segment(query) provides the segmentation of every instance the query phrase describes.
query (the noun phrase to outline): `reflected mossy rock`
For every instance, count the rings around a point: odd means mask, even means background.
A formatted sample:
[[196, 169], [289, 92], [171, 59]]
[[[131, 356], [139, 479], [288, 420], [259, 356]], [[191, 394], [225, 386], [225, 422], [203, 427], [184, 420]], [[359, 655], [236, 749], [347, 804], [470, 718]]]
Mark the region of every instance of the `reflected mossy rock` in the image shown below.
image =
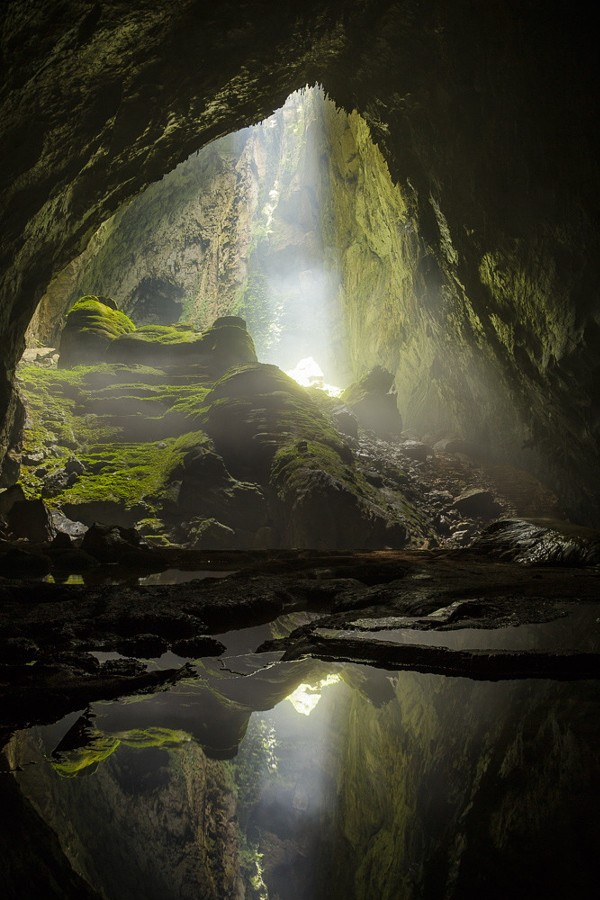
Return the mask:
[[393, 389], [394, 383], [394, 376], [382, 366], [376, 366], [358, 381], [347, 387], [342, 393], [340, 398], [346, 406], [356, 417], [361, 426], [381, 437], [388, 438], [401, 433], [403, 425], [401, 416], [398, 410], [396, 394]]
[[256, 353], [253, 341], [246, 328], [244, 320], [238, 317], [224, 317], [216, 320], [210, 328], [200, 333], [188, 325], [147, 325], [122, 336], [107, 349], [107, 360], [111, 362], [148, 365], [163, 367], [201, 365], [216, 377], [232, 366], [256, 361]]
[[116, 339], [135, 330], [135, 325], [123, 312], [119, 311], [113, 299], [91, 295], [86, 295], [78, 300], [68, 313], [65, 325], [61, 335], [59, 353], [58, 366], [62, 368], [98, 363], [104, 361], [107, 348]]

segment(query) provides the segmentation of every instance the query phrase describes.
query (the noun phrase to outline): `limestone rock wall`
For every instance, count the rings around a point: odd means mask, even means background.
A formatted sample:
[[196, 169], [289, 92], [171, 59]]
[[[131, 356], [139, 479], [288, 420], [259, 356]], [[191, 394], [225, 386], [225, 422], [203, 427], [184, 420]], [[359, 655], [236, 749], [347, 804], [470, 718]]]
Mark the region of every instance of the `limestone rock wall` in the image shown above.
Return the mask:
[[66, 267], [50, 284], [35, 313], [27, 333], [28, 344], [55, 345], [67, 310], [77, 298], [90, 292], [111, 297], [140, 324], [158, 323], [170, 324], [181, 319], [202, 326], [233, 310], [237, 291], [244, 277], [249, 235], [248, 221], [253, 209], [252, 193], [256, 182], [249, 179], [249, 166], [240, 167], [249, 132], [245, 130], [211, 143], [143, 192], [101, 226], [82, 254]]
[[[594, 892], [584, 863], [595, 839], [595, 826], [581, 830], [579, 822], [594, 820], [590, 809], [596, 756], [593, 728], [579, 712], [589, 693], [560, 682], [519, 682], [499, 684], [404, 673], [390, 678], [395, 698], [377, 707], [356, 690], [331, 736], [337, 746], [338, 776], [334, 795], [326, 797], [331, 813], [323, 848], [324, 881], [320, 897], [368, 899], [375, 895], [381, 898], [473, 898], [484, 895], [501, 900], [517, 887], [524, 896], [541, 893], [549, 897]], [[581, 865], [563, 866], [566, 845]], [[572, 802], [573, 790], [581, 806]]]
[[[33, 807], [57, 835], [64, 853], [76, 873], [101, 895], [135, 899], [141, 888], [147, 898], [204, 897], [211, 900], [245, 897], [239, 862], [239, 833], [234, 820], [235, 808], [231, 776], [224, 763], [207, 759], [199, 745], [188, 741], [183, 749], [167, 750], [155, 748], [145, 752], [144, 764], [140, 765], [137, 750], [121, 747], [95, 770], [81, 778], [63, 779], [41, 764], [20, 785]], [[22, 733], [15, 737], [8, 751], [9, 757], [17, 759], [39, 752], [34, 735]], [[95, 810], [93, 818], [88, 814], [91, 807]]]

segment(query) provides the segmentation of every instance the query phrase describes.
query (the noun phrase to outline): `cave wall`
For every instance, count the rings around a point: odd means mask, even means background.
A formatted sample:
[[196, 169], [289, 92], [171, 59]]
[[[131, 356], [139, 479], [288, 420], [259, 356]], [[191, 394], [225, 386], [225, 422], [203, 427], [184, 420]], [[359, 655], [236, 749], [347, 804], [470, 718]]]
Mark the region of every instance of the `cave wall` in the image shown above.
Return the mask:
[[[517, 458], [552, 482], [576, 519], [599, 522], [600, 493], [597, 459], [599, 430], [598, 357], [600, 326], [598, 299], [598, 125], [593, 34], [584, 16], [577, 17], [557, 3], [459, 0], [432, 2], [377, 0], [341, 4], [315, 0], [295, 7], [257, 0], [243, 8], [227, 2], [213, 10], [191, 0], [95, 3], [82, 0], [57, 0], [42, 7], [27, 0], [13, 0], [2, 7], [3, 202], [0, 319], [3, 354], [2, 409], [10, 413], [12, 374], [29, 320], [50, 279], [82, 251], [93, 233], [120, 205], [212, 139], [265, 118], [295, 89], [318, 81], [339, 106], [362, 114], [402, 193], [407, 244], [415, 264], [408, 312], [396, 298], [372, 299], [374, 325], [361, 340], [353, 331], [357, 368], [373, 359], [373, 347], [396, 366], [399, 400], [421, 428], [455, 427], [492, 455]], [[11, 423], [6, 420], [1, 440], [6, 445]]]
[[[358, 690], [340, 704], [344, 712], [335, 718], [337, 729], [330, 732], [338, 769], [333, 797], [327, 796], [332, 814], [322, 847], [323, 890], [317, 896], [336, 898], [438, 898], [462, 900], [484, 896], [500, 900], [510, 895], [560, 897], [571, 894], [586, 896], [594, 892], [585, 862], [597, 837], [590, 806], [596, 761], [594, 727], [581, 710], [591, 696], [570, 684], [553, 681], [480, 682], [405, 672], [388, 676], [395, 697], [377, 706]], [[565, 854], [572, 854], [573, 866], [564, 866]]]
[[247, 271], [247, 253], [250, 236], [249, 220], [255, 207], [256, 178], [250, 161], [249, 128], [210, 143], [142, 192], [101, 225], [82, 253], [51, 281], [32, 318], [26, 336], [28, 346], [57, 346], [68, 310], [79, 297], [89, 294], [110, 297], [139, 325], [155, 323], [171, 324], [180, 320], [201, 327], [209, 327], [217, 316], [232, 312]]

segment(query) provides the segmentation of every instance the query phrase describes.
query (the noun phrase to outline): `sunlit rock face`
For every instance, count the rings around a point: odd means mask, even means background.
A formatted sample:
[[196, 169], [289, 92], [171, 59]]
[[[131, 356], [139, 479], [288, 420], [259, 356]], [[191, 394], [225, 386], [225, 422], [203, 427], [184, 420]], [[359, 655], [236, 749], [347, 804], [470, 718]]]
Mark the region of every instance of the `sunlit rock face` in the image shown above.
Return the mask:
[[[592, 39], [585, 22], [539, 2], [491, 4], [435, 2], [418, 8], [411, 2], [302, 3], [296, 9], [268, 2], [210, 10], [185, 0], [174, 9], [172, 3], [116, 2], [109, 9], [74, 0], [40, 7], [18, 0], [3, 7], [2, 53], [6, 74], [2, 97], [4, 205], [0, 331], [5, 372], [0, 397], [6, 418], [1, 437], [6, 446], [15, 410], [8, 385], [29, 319], [52, 276], [76, 258], [100, 225], [124, 202], [212, 139], [258, 121], [273, 112], [293, 90], [318, 81], [340, 108], [359, 109], [397, 184], [392, 193], [376, 175], [364, 185], [365, 205], [360, 229], [352, 222], [341, 275], [346, 285], [360, 285], [345, 312], [352, 368], [357, 377], [377, 363], [396, 373], [399, 408], [407, 424], [431, 432], [455, 430], [496, 457], [516, 457], [554, 482], [576, 519], [598, 522], [598, 270], [598, 175]], [[347, 220], [343, 200], [356, 173], [342, 146], [329, 165], [337, 171], [340, 218]], [[389, 291], [379, 261], [387, 255], [399, 275]], [[375, 153], [358, 139], [364, 160]]]

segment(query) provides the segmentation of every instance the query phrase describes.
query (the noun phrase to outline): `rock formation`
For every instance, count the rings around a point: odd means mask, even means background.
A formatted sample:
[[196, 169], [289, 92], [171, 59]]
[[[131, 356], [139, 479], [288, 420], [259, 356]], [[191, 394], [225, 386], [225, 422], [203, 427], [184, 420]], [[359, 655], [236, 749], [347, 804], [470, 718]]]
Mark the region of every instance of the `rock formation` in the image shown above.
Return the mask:
[[[598, 190], [593, 45], [587, 24], [555, 4], [541, 6], [536, 0], [487, 5], [437, 2], [426, 6], [388, 0], [349, 4], [316, 0], [297, 8], [268, 3], [250, 4], [242, 21], [237, 7], [223, 6], [218, 16], [189, 0], [178, 4], [117, 3], [109, 9], [75, 0], [34, 9], [26, 0], [14, 0], [2, 10], [4, 197], [1, 303], [3, 446], [8, 447], [18, 407], [10, 387], [27, 325], [50, 280], [82, 252], [96, 230], [128, 200], [213, 139], [266, 118], [296, 89], [319, 82], [341, 110], [358, 110], [385, 159], [404, 206], [394, 217], [398, 238], [365, 209], [365, 236], [373, 257], [404, 258], [404, 285], [363, 299], [351, 317], [348, 340], [365, 370], [379, 363], [396, 373], [400, 407], [408, 422], [430, 432], [454, 429], [497, 458], [519, 455], [531, 469], [548, 475], [578, 519], [597, 520], [597, 319], [595, 301], [599, 236], [594, 224]], [[343, 158], [345, 178], [356, 174], [342, 147], [334, 166]], [[367, 192], [387, 203], [374, 175]], [[4, 465], [4, 479], [10, 481], [10, 460]]]

